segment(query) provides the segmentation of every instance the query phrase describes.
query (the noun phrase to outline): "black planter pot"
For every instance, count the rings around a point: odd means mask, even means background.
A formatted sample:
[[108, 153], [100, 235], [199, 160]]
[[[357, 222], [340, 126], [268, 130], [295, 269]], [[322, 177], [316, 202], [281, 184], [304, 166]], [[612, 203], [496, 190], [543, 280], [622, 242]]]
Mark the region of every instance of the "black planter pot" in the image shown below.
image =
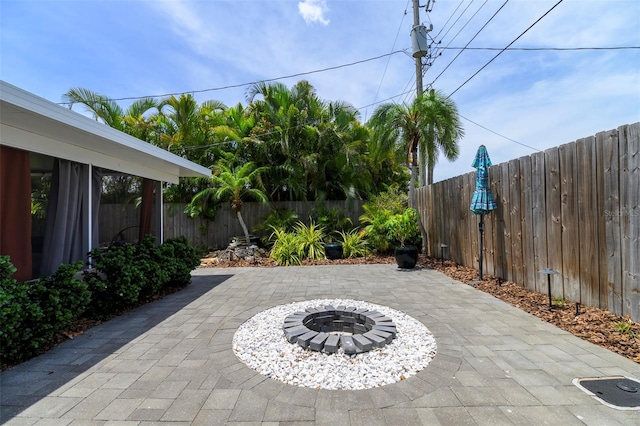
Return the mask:
[[324, 244], [324, 246], [326, 258], [331, 260], [340, 259], [343, 257], [343, 248], [342, 243], [326, 243], [328, 244]]
[[414, 246], [408, 246], [404, 247], [395, 247], [395, 256], [398, 267], [404, 269], [413, 269], [417, 263], [418, 257], [418, 248]]

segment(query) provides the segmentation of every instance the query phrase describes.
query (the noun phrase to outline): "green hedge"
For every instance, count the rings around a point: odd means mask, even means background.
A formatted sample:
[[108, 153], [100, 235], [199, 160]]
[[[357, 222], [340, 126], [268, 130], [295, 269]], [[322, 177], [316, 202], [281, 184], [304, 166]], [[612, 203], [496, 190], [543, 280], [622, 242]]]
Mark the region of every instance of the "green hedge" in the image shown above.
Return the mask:
[[16, 270], [8, 256], [0, 256], [0, 361], [4, 364], [21, 362], [37, 354], [53, 343], [57, 334], [69, 328], [75, 319], [83, 315], [95, 318], [107, 318], [127, 307], [138, 303], [158, 293], [166, 286], [183, 287], [189, 284], [191, 271], [200, 264], [199, 256], [184, 238], [171, 239], [160, 245], [156, 245], [154, 237], [149, 236], [139, 245], [128, 244], [112, 247], [106, 250], [96, 249], [90, 253], [93, 268], [84, 272], [84, 280], [74, 279], [75, 274], [82, 268], [82, 262], [60, 266], [54, 275], [31, 281], [17, 282], [12, 276]]
[[185, 238], [170, 239], [161, 245], [156, 245], [154, 236], [147, 236], [140, 245], [128, 244], [111, 247], [107, 250], [95, 249], [90, 253], [93, 268], [85, 273], [85, 278], [93, 296], [88, 312], [96, 316], [107, 316], [127, 306], [133, 305], [146, 297], [153, 295], [168, 285], [180, 287], [186, 286], [190, 281], [190, 272], [200, 264], [200, 259], [193, 247], [191, 247]]
[[56, 335], [69, 327], [74, 319], [84, 312], [90, 298], [87, 284], [73, 277], [81, 269], [82, 261], [69, 265], [61, 265], [54, 275], [33, 281], [18, 282], [10, 277], [17, 270], [10, 262], [8, 256], [0, 256], [0, 357], [3, 363], [21, 361], [34, 355], [53, 341]]

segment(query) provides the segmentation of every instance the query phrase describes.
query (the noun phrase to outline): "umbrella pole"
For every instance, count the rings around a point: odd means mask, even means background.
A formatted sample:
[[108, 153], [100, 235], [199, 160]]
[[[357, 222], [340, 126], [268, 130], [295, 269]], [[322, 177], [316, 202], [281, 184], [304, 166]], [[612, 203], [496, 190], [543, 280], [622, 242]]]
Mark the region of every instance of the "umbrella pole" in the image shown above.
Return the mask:
[[483, 271], [483, 241], [484, 223], [483, 219], [484, 215], [482, 214], [480, 215], [479, 230], [479, 280], [482, 281]]

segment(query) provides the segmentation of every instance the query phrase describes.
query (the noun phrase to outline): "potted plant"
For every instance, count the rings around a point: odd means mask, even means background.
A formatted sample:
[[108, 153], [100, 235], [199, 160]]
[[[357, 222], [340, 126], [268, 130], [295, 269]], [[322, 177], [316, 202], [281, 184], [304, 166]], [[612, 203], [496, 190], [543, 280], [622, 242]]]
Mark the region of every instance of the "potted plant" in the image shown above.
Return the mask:
[[386, 225], [388, 237], [399, 245], [394, 250], [396, 261], [399, 268], [406, 269], [411, 269], [415, 267], [418, 257], [418, 250], [417, 246], [411, 245], [407, 245], [407, 243], [414, 242], [419, 239], [420, 235], [418, 225], [418, 214], [416, 210], [412, 208], [406, 208], [403, 213], [394, 215], [387, 221]]
[[344, 250], [342, 242], [334, 240], [334, 236], [338, 235], [343, 231], [352, 228], [353, 225], [351, 219], [341, 211], [335, 208], [328, 210], [322, 208], [318, 210], [317, 219], [318, 225], [322, 227], [325, 231], [326, 238], [324, 244], [325, 255], [327, 259], [333, 260], [342, 258], [344, 254]]

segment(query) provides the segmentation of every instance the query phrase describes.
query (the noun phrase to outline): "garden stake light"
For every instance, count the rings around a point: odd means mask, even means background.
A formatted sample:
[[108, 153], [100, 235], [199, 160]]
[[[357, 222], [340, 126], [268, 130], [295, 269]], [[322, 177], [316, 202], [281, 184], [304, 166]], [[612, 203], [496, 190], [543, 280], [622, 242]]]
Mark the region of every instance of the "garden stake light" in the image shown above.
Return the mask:
[[548, 268], [546, 269], [540, 270], [539, 273], [547, 275], [548, 290], [549, 304], [549, 309], [553, 309], [552, 301], [551, 286], [551, 275], [556, 275], [559, 273], [558, 272], [552, 269]]

